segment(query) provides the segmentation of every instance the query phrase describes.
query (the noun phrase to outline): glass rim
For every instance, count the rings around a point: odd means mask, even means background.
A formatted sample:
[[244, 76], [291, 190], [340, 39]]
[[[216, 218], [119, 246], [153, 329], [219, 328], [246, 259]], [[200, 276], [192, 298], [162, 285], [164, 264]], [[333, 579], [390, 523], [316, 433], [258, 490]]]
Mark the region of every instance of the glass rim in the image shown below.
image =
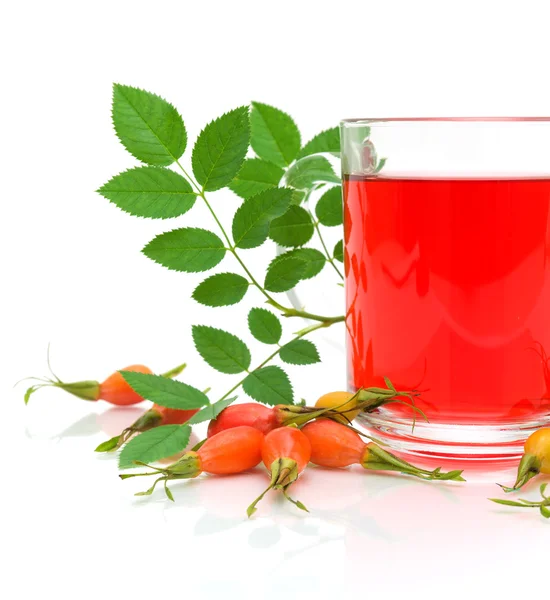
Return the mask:
[[522, 117], [514, 116], [494, 116], [490, 117], [401, 117], [359, 118], [350, 118], [340, 120], [340, 125], [358, 125], [378, 123], [398, 123], [402, 124], [411, 123], [454, 123], [533, 123], [550, 123], [550, 116], [526, 116]]

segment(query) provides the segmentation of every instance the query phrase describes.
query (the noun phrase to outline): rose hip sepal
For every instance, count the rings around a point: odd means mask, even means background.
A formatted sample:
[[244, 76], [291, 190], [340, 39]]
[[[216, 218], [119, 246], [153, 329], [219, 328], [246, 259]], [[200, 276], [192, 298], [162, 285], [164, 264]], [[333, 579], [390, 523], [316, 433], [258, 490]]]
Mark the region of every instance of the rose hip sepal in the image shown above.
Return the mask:
[[517, 491], [531, 479], [541, 473], [550, 474], [550, 428], [542, 428], [532, 433], [527, 439], [524, 446], [524, 453], [519, 465], [516, 481], [513, 487], [506, 487], [499, 484], [502, 489], [507, 492]]
[[[143, 365], [131, 365], [115, 372], [102, 382], [87, 380], [69, 383], [63, 382], [52, 372], [53, 379], [49, 378], [30, 378], [41, 382], [28, 388], [24, 397], [25, 404], [27, 404], [32, 394], [43, 387], [54, 387], [59, 388], [81, 399], [92, 401], [103, 400], [115, 405], [124, 406], [140, 403], [145, 399], [134, 391], [121, 375], [120, 371], [127, 371], [148, 374], [152, 374], [152, 370]], [[183, 364], [161, 375], [164, 377], [169, 378], [177, 377], [187, 366]]]
[[204, 472], [215, 475], [223, 475], [240, 473], [256, 466], [262, 459], [262, 444], [264, 437], [262, 433], [256, 429], [248, 426], [239, 426], [221, 432], [206, 440], [199, 450], [187, 452], [177, 461], [165, 468], [159, 468], [143, 463], [135, 463], [151, 468], [154, 472], [118, 475], [122, 479], [140, 476], [161, 475], [147, 491], [137, 493], [136, 496], [151, 495], [159, 481], [164, 481], [165, 493], [170, 500], [174, 500], [167, 484], [168, 480], [194, 478]]
[[305, 468], [310, 460], [311, 448], [309, 441], [299, 429], [291, 426], [278, 428], [268, 433], [264, 438], [261, 451], [263, 463], [271, 475], [271, 483], [264, 491], [247, 509], [247, 514], [249, 518], [257, 511], [256, 506], [263, 498], [267, 492], [273, 489], [282, 491], [285, 498], [294, 504], [299, 508], [308, 512], [307, 508], [299, 501], [292, 499], [288, 494], [288, 489], [294, 482]]
[[396, 471], [407, 474], [427, 480], [445, 480], [464, 481], [461, 470], [455, 470], [448, 472], [442, 472], [440, 467], [430, 471], [419, 468], [405, 461], [385, 450], [374, 442], [364, 443], [358, 434], [347, 426], [338, 422], [326, 419], [319, 419], [304, 426], [301, 431], [309, 440], [311, 447], [311, 463], [321, 466], [335, 468], [344, 467], [354, 464], [360, 464], [363, 468], [371, 470]]
[[184, 410], [168, 408], [154, 404], [152, 408], [147, 411], [136, 420], [132, 425], [125, 429], [118, 435], [98, 445], [95, 450], [97, 452], [107, 452], [114, 451], [127, 442], [132, 435], [144, 432], [161, 425], [176, 425], [183, 424], [188, 421], [191, 417], [197, 413], [199, 409], [194, 409]]
[[538, 508], [542, 516], [550, 520], [550, 497], [545, 493], [548, 483], [545, 483], [540, 486], [540, 493], [543, 499], [538, 502], [531, 501], [523, 499], [519, 499], [516, 501], [494, 498], [488, 498], [493, 502], [503, 505], [526, 508]]

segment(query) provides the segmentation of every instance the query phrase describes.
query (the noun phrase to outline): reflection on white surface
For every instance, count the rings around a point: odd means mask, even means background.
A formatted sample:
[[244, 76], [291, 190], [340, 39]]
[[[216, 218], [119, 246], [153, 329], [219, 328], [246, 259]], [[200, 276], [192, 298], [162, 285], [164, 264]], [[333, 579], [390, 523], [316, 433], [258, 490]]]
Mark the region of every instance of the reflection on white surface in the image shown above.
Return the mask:
[[[386, 598], [417, 596], [425, 598], [463, 598], [465, 590], [486, 589], [486, 598], [530, 597], [543, 584], [539, 579], [522, 575], [545, 570], [550, 523], [533, 510], [512, 509], [489, 503], [487, 496], [505, 496], [494, 482], [509, 483], [515, 478], [511, 468], [489, 472], [484, 467], [466, 469], [467, 483], [427, 482], [404, 476], [367, 472], [359, 467], [340, 470], [308, 468], [291, 490], [291, 495], [305, 503], [311, 512], [300, 511], [275, 492], [265, 496], [252, 520], [246, 517], [246, 507], [269, 483], [263, 467], [232, 477], [202, 476], [195, 480], [172, 482], [175, 504], [166, 499], [161, 488], [150, 497], [133, 497], [134, 493], [148, 487], [146, 479], [118, 480], [115, 452], [104, 457], [92, 452], [96, 445], [134, 421], [146, 407], [120, 408], [90, 407], [99, 410], [83, 416], [83, 405], [68, 400], [60, 409], [47, 404], [22, 407], [8, 435], [11, 450], [23, 464], [35, 465], [33, 472], [17, 479], [17, 487], [3, 497], [6, 514], [20, 515], [4, 535], [13, 552], [14, 573], [32, 563], [38, 581], [63, 563], [66, 577], [59, 596], [65, 598], [85, 581], [99, 595], [99, 583], [89, 579], [93, 568], [104, 577], [113, 596], [128, 593], [128, 584], [138, 599], [154, 593], [165, 583], [164, 595], [175, 593], [167, 579], [131, 583], [119, 573], [129, 573], [146, 559], [148, 572], [178, 573], [192, 564], [193, 581], [180, 590], [196, 598], [280, 599], [337, 597], [348, 591]], [[531, 482], [519, 496], [538, 499], [538, 485], [548, 477]], [[37, 440], [24, 437], [25, 427], [36, 433]], [[60, 443], [51, 438], [65, 432]], [[102, 429], [95, 433], [94, 416]]]

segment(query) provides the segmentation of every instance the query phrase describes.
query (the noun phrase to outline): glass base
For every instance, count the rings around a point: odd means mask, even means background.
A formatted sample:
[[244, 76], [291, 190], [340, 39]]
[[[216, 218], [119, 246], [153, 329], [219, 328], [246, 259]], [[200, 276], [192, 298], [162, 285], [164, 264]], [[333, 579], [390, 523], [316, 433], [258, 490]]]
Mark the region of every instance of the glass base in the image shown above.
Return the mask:
[[418, 418], [412, 432], [413, 419], [399, 417], [382, 408], [375, 412], [358, 416], [357, 421], [366, 434], [384, 443], [388, 448], [403, 454], [430, 459], [481, 462], [517, 462], [523, 453], [524, 442], [529, 435], [538, 428], [550, 426], [550, 415], [543, 416], [513, 423], [477, 425], [436, 423], [427, 423]]

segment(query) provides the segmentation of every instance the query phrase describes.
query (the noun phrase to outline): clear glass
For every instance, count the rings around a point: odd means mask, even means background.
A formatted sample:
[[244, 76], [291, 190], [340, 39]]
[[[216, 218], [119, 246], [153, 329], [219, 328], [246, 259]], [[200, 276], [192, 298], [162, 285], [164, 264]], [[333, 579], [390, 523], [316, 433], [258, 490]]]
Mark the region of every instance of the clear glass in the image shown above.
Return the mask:
[[342, 167], [344, 196], [348, 379], [349, 390], [382, 385], [387, 376], [399, 390], [420, 390], [416, 405], [426, 413], [429, 423], [417, 418], [414, 430], [412, 408], [393, 403], [364, 418], [361, 424], [395, 449], [428, 457], [494, 460], [514, 459], [521, 454], [524, 440], [533, 429], [550, 423], [550, 118], [505, 118], [450, 119], [360, 119], [341, 122]]

